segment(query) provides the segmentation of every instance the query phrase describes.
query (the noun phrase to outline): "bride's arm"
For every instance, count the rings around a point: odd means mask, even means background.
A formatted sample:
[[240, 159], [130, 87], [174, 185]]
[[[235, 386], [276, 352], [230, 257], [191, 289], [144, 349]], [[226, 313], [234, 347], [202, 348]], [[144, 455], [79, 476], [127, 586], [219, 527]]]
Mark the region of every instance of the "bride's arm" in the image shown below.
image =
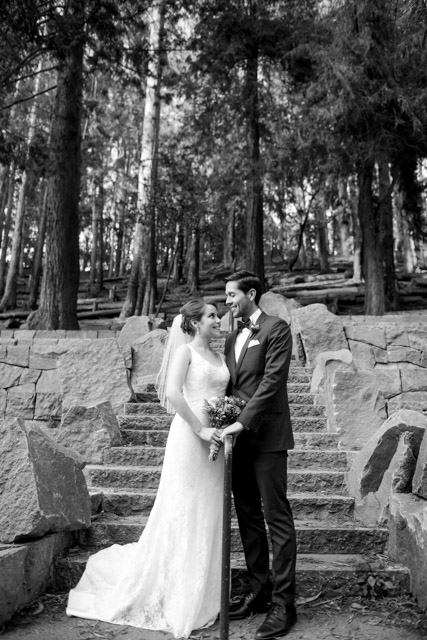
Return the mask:
[[185, 400], [182, 390], [191, 360], [191, 353], [188, 345], [182, 345], [176, 351], [173, 357], [168, 374], [166, 388], [166, 396], [169, 401], [174, 407], [176, 411], [190, 426], [197, 435], [204, 440], [210, 441], [213, 431], [214, 430], [204, 426]]

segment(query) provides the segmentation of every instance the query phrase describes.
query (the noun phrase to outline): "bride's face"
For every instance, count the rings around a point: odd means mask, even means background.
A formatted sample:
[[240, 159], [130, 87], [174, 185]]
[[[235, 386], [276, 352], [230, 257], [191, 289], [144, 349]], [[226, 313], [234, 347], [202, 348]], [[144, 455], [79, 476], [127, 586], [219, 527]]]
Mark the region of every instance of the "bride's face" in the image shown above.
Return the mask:
[[199, 330], [199, 334], [210, 338], [213, 337], [218, 337], [220, 334], [220, 319], [218, 316], [217, 310], [215, 306], [209, 304], [205, 304], [204, 311], [202, 316], [198, 323]]

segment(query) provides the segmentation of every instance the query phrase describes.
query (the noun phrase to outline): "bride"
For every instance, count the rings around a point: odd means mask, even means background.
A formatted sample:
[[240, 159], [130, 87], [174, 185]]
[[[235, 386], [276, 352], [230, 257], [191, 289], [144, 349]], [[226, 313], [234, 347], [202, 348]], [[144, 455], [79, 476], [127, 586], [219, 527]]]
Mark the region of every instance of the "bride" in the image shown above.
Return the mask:
[[138, 542], [121, 546], [116, 544], [91, 556], [81, 580], [69, 595], [67, 610], [68, 615], [172, 633], [176, 637], [188, 637], [193, 630], [212, 624], [218, 616], [220, 604], [223, 456], [221, 451], [216, 463], [208, 461], [209, 443], [214, 430], [210, 428], [203, 407], [203, 399], [224, 394], [230, 377], [223, 356], [211, 350], [210, 341], [220, 335], [217, 307], [194, 299], [183, 306], [172, 327], [162, 366], [158, 391], [161, 402], [170, 410], [175, 407], [176, 412], [169, 433], [158, 492], [147, 524]]

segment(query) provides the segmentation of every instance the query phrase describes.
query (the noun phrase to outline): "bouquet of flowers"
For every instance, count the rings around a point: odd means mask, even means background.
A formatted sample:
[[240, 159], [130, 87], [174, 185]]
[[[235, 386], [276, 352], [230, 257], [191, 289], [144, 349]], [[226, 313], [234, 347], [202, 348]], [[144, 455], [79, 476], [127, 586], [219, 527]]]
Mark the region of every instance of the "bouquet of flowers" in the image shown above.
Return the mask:
[[[205, 410], [209, 418], [211, 426], [220, 431], [225, 427], [235, 422], [247, 402], [235, 396], [221, 396], [208, 399], [210, 400], [205, 400]], [[217, 459], [219, 448], [217, 444], [213, 443], [210, 445], [209, 460], [214, 461]]]

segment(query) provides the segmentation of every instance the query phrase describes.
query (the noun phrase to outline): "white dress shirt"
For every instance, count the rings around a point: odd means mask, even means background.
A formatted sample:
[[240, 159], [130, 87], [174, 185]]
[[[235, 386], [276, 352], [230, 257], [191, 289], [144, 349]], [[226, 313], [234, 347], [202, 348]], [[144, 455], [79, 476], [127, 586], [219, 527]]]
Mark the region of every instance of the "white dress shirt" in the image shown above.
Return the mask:
[[[243, 328], [237, 335], [235, 343], [235, 353], [236, 363], [238, 362], [241, 352], [250, 332], [250, 328]], [[261, 309], [258, 308], [250, 317], [249, 319], [252, 324], [256, 324], [257, 319], [258, 319], [262, 312]]]

